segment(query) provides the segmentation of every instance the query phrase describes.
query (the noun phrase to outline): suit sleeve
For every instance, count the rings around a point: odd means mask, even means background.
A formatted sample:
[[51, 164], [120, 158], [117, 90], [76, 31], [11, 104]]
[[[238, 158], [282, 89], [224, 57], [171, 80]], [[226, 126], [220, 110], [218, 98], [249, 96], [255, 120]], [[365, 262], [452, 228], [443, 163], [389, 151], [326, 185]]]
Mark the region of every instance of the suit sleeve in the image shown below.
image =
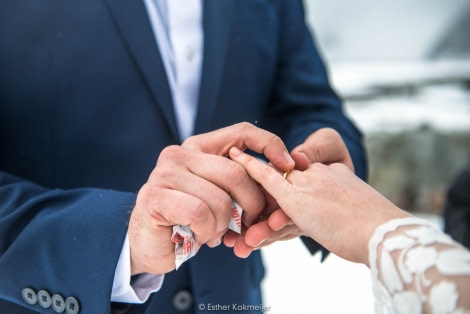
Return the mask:
[[269, 127], [281, 135], [290, 149], [301, 143], [313, 132], [323, 127], [332, 127], [340, 133], [348, 148], [354, 163], [356, 174], [364, 180], [367, 176], [366, 156], [362, 142], [362, 135], [352, 122], [344, 114], [341, 101], [332, 88], [329, 83], [326, 69], [321, 57], [315, 45], [313, 37], [305, 23], [302, 1], [280, 1], [282, 19], [279, 44], [279, 63], [270, 104], [270, 114]]
[[81, 313], [107, 313], [110, 309], [110, 299], [114, 273], [126, 232], [129, 217], [135, 198], [135, 194], [90, 188], [69, 190], [47, 189], [0, 171], [0, 298], [36, 311], [43, 310], [38, 304], [28, 305], [22, 297], [22, 291], [27, 287], [36, 292], [45, 289], [51, 296], [58, 294], [64, 298], [73, 297], [78, 301]]
[[[268, 121], [268, 128], [281, 135], [290, 150], [300, 144], [313, 132], [324, 127], [332, 127], [340, 133], [352, 157], [357, 175], [365, 180], [367, 176], [366, 154], [363, 146], [361, 133], [343, 112], [342, 102], [330, 86], [325, 66], [315, 45], [313, 37], [305, 23], [303, 6], [301, 1], [280, 1], [282, 17], [279, 44], [280, 58], [270, 105], [270, 113]], [[325, 258], [328, 252], [316, 242], [308, 238], [302, 238], [302, 240], [312, 254], [320, 250]]]

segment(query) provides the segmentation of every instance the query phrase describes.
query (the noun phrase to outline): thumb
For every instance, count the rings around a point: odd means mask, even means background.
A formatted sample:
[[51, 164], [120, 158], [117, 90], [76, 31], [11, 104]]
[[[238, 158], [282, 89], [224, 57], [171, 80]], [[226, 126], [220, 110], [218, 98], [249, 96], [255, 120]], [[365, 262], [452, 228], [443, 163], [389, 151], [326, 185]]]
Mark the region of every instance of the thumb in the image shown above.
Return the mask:
[[296, 169], [301, 170], [306, 170], [311, 164], [316, 163], [330, 164], [335, 163], [342, 163], [349, 167], [352, 170], [354, 170], [352, 159], [346, 146], [339, 133], [333, 129], [329, 128], [322, 128], [313, 133], [301, 144], [291, 151], [291, 155], [296, 164]]

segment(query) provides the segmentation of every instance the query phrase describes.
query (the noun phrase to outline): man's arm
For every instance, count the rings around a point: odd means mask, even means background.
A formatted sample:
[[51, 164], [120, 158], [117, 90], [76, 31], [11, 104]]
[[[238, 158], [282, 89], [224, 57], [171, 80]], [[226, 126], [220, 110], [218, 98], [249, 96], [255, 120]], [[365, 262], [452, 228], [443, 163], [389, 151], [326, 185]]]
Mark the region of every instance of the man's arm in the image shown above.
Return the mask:
[[[341, 101], [334, 91], [329, 83], [326, 69], [312, 36], [305, 23], [302, 1], [279, 1], [279, 14], [281, 18], [279, 50], [279, 60], [271, 95], [267, 120], [261, 121], [260, 126], [276, 133], [283, 139], [295, 160], [297, 169], [305, 169], [308, 165], [307, 160], [329, 163], [338, 161], [334, 153], [335, 145], [323, 146], [322, 150], [318, 152], [316, 143], [308, 140], [313, 133], [322, 128], [331, 128], [337, 131], [348, 149], [347, 154], [351, 157], [356, 175], [363, 179], [367, 178], [367, 167], [365, 150], [362, 141], [362, 135], [350, 120], [344, 114]], [[245, 239], [250, 244], [258, 243], [257, 247], [263, 246], [281, 239], [289, 239], [301, 233], [296, 226], [289, 225], [277, 231], [270, 230], [264, 221], [256, 227], [256, 232], [251, 232], [254, 236], [251, 240]], [[235, 246], [235, 252], [242, 256], [249, 254], [249, 246], [240, 242], [236, 244], [233, 238], [228, 238], [226, 242], [229, 246]], [[326, 255], [327, 251], [321, 246], [311, 239], [301, 238], [312, 254], [320, 250]], [[300, 153], [306, 153], [311, 156], [302, 157]]]
[[226, 157], [231, 147], [248, 148], [265, 154], [280, 169], [293, 169], [294, 163], [281, 140], [273, 134], [248, 124], [243, 123], [191, 138], [182, 146], [170, 146], [161, 153], [157, 165], [136, 197], [134, 193], [124, 193], [101, 189], [74, 189], [70, 190], [48, 189], [5, 173], [0, 172], [0, 199], [5, 200], [0, 205], [0, 269], [0, 298], [7, 300], [33, 310], [37, 310], [38, 303], [29, 304], [22, 297], [22, 291], [27, 288], [36, 293], [43, 289], [51, 296], [57, 294], [65, 298], [74, 297], [84, 312], [106, 313], [110, 307], [111, 290], [115, 271], [127, 229], [130, 246], [131, 275], [146, 273], [163, 274], [175, 268], [174, 243], [170, 240], [172, 226], [178, 224], [191, 226], [199, 243], [214, 246], [219, 243], [228, 226], [232, 197], [245, 208], [244, 221], [247, 226], [256, 219], [264, 206], [264, 196], [242, 167]]
[[207, 133], [191, 137], [180, 146], [170, 146], [163, 150], [154, 169], [138, 194], [136, 204], [131, 215], [128, 232], [131, 251], [132, 274], [147, 273], [162, 274], [175, 269], [175, 260], [174, 243], [170, 241], [173, 225], [187, 225], [194, 233], [195, 240], [200, 244], [206, 244], [211, 247], [219, 245], [228, 228], [232, 198], [244, 209], [242, 220], [247, 227], [255, 221], [265, 206], [265, 198], [258, 186], [246, 173], [243, 167], [227, 158], [229, 150], [233, 145], [241, 149], [248, 148], [259, 153], [264, 153], [269, 160], [280, 169], [288, 170], [294, 168], [294, 162], [280, 138], [273, 134], [247, 123], [241, 123]]
[[353, 161], [356, 175], [363, 179], [367, 178], [367, 167], [365, 150], [362, 141], [362, 135], [348, 117], [344, 114], [341, 100], [330, 85], [326, 68], [319, 51], [315, 44], [313, 37], [304, 21], [304, 9], [300, 0], [286, 2], [280, 1], [282, 15], [281, 40], [279, 45], [280, 49], [280, 60], [277, 71], [269, 108], [269, 117], [265, 125], [260, 126], [281, 136], [289, 150], [303, 143], [312, 133], [321, 128], [328, 127], [335, 129], [341, 136], [346, 145]]
[[28, 287], [37, 293], [41, 290], [46, 291], [50, 296], [59, 295], [65, 300], [69, 297], [74, 297], [78, 302], [82, 312], [105, 313], [109, 312], [111, 291], [115, 269], [125, 235], [130, 212], [135, 201], [135, 194], [98, 189], [50, 190], [5, 173], [0, 172], [0, 253], [0, 298], [30, 309], [37, 311], [42, 309], [39, 303], [29, 304], [23, 299], [22, 292]]

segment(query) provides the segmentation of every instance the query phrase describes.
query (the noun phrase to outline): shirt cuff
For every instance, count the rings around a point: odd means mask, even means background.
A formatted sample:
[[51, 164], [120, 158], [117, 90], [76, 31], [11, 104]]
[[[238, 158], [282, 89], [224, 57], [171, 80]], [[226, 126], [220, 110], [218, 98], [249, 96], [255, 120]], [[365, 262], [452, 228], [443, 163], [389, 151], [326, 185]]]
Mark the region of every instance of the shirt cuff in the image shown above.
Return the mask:
[[128, 303], [144, 303], [149, 298], [150, 294], [159, 290], [163, 283], [164, 275], [160, 274], [156, 275], [147, 273], [138, 275], [131, 283], [130, 248], [128, 238], [128, 236], [126, 235], [122, 248], [119, 260], [115, 272], [112, 290], [111, 301], [113, 302]]

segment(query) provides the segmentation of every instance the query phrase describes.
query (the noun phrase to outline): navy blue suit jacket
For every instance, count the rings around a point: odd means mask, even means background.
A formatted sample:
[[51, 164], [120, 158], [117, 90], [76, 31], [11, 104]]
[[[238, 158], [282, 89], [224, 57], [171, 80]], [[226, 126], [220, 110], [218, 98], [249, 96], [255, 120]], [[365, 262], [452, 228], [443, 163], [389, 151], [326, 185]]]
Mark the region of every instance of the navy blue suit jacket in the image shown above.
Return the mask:
[[[74, 1], [52, 0], [0, 0], [0, 300], [0, 313], [22, 313], [27, 309], [52, 313], [52, 309], [43, 309], [37, 304], [28, 306], [22, 298], [22, 289], [44, 290], [64, 297], [73, 296], [80, 302], [81, 313], [106, 313], [110, 311], [110, 296], [114, 273], [136, 194], [154, 167], [160, 151], [168, 145], [180, 143], [168, 84], [156, 42], [142, 0], [88, 0]], [[197, 134], [246, 120], [281, 135], [289, 148], [293, 148], [318, 128], [331, 126], [341, 133], [352, 155], [357, 173], [364, 178], [366, 174], [365, 156], [359, 132], [343, 114], [340, 100], [330, 88], [324, 66], [304, 22], [302, 3], [298, 0], [205, 0], [203, 9], [204, 53], [201, 87], [195, 127]], [[132, 311], [138, 313], [181, 313], [173, 308], [174, 297], [178, 291], [187, 290], [192, 297], [192, 307], [184, 313], [197, 313], [199, 304], [258, 304], [262, 302], [259, 285], [264, 273], [259, 253], [255, 252], [246, 260], [236, 258], [231, 250], [221, 247], [214, 249], [204, 248], [180, 270], [167, 274], [162, 291], [155, 294], [145, 305], [133, 307]]]

